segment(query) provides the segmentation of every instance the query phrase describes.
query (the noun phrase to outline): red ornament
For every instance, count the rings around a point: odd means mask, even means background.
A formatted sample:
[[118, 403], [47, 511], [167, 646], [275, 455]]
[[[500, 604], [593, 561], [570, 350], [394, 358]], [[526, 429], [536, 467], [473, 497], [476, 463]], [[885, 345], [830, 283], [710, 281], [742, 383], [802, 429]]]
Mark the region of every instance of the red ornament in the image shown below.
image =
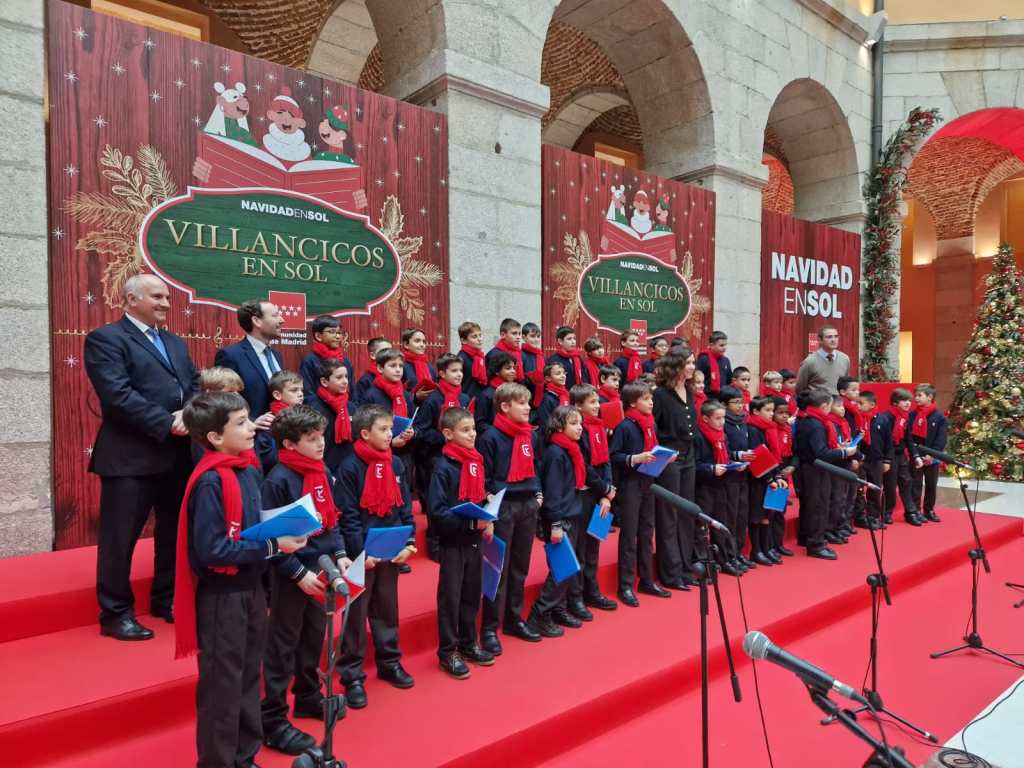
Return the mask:
[[1002, 463], [994, 463], [991, 468], [994, 475], [998, 477], [1003, 474], [1004, 468]]
[[1016, 446], [1019, 450], [1024, 451], [1024, 441], [1017, 441]]
[[988, 393], [982, 390], [976, 390], [975, 395], [976, 399], [980, 400], [988, 397]]

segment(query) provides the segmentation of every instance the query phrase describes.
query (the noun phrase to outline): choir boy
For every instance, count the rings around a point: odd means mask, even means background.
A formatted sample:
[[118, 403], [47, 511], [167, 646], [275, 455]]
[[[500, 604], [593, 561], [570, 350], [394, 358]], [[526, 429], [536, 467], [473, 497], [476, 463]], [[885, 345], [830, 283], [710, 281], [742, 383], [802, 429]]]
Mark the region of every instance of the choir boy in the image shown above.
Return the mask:
[[461, 348], [458, 354], [463, 363], [463, 373], [462, 390], [472, 401], [480, 391], [488, 385], [486, 358], [482, 347], [483, 343], [483, 337], [481, 328], [477, 323], [468, 321], [461, 324], [458, 329], [461, 344]]
[[729, 384], [733, 388], [740, 392], [745, 408], [749, 408], [752, 397], [751, 387], [752, 385], [752, 376], [748, 368], [744, 366], [737, 366], [732, 373], [732, 379]]
[[419, 328], [408, 328], [401, 333], [404, 362], [403, 375], [402, 379], [407, 389], [412, 392], [417, 403], [424, 401], [429, 395], [437, 381], [437, 371], [430, 362], [426, 354], [427, 344], [425, 333]]
[[596, 335], [587, 339], [584, 344], [584, 381], [596, 387], [600, 386], [600, 368], [612, 365], [606, 356], [604, 344]]
[[891, 522], [898, 495], [904, 509], [904, 519], [908, 524], [918, 527], [924, 524], [924, 519], [920, 516], [914, 503], [912, 469], [919, 469], [924, 466], [911, 435], [912, 427], [910, 420], [910, 412], [913, 396], [908, 389], [898, 388], [893, 390], [890, 396], [890, 408], [878, 417], [889, 431], [893, 448], [891, 470], [884, 476], [885, 500], [885, 523]]
[[521, 349], [524, 375], [529, 377], [532, 373], [535, 377], [540, 375], [545, 365], [545, 359], [542, 347], [542, 334], [540, 326], [536, 323], [528, 322], [522, 327], [522, 340]]
[[[732, 531], [736, 541], [736, 550], [733, 567], [744, 572], [756, 567], [756, 563], [743, 555], [748, 531], [750, 473], [744, 468], [738, 468], [725, 473], [725, 485], [731, 520], [736, 521]], [[754, 457], [747, 425], [747, 408], [742, 391], [734, 387], [728, 386], [722, 388], [719, 393], [726, 410], [724, 427], [730, 460], [735, 463], [751, 461]]]
[[577, 337], [574, 329], [567, 326], [561, 326], [556, 331], [556, 339], [557, 347], [555, 353], [547, 358], [547, 363], [560, 363], [565, 371], [565, 381], [564, 386], [569, 390], [578, 383], [584, 383], [585, 379], [584, 368], [582, 353], [577, 344]]
[[782, 377], [782, 396], [787, 400], [791, 422], [796, 418], [798, 412], [797, 395], [796, 391], [797, 381], [797, 373], [787, 368], [782, 368], [779, 372]]
[[300, 405], [304, 403], [303, 382], [301, 376], [293, 371], [281, 370], [273, 374], [269, 380], [268, 387], [271, 398], [270, 403], [270, 411], [275, 416], [285, 409], [296, 405]]
[[490, 371], [491, 361], [495, 355], [502, 352], [508, 354], [514, 359], [516, 366], [515, 381], [520, 382], [525, 381], [526, 374], [522, 352], [522, 328], [520, 323], [512, 318], [504, 318], [501, 323], [499, 329], [499, 340], [491, 350], [487, 352], [485, 360]]
[[[837, 388], [844, 410], [844, 416], [852, 439], [860, 433], [862, 443], [868, 426], [860, 409], [860, 383], [855, 377], [843, 376], [838, 379]], [[866, 503], [864, 489], [857, 484], [849, 483], [848, 493], [845, 501], [851, 530], [869, 527], [865, 515]], [[864, 455], [859, 445], [858, 455], [855, 460], [857, 466], [855, 470], [859, 477], [864, 478]]]
[[474, 414], [478, 436], [483, 435], [492, 425], [497, 408], [494, 401], [495, 392], [503, 383], [514, 383], [517, 369], [515, 360], [511, 355], [502, 352], [489, 356], [488, 363], [488, 386], [481, 390], [473, 401], [471, 410]]
[[654, 373], [656, 363], [662, 357], [669, 352], [669, 340], [663, 337], [659, 337], [650, 340], [649, 343], [650, 352], [647, 360], [643, 362], [643, 369], [645, 373]]
[[[887, 474], [891, 472], [895, 449], [892, 443], [891, 434], [892, 422], [888, 419], [882, 419], [877, 404], [875, 392], [861, 391], [858, 396], [861, 417], [865, 426], [864, 436], [859, 447], [864, 456], [863, 467], [865, 479], [878, 487], [883, 487]], [[892, 520], [886, 521], [884, 515], [884, 490], [881, 492], [865, 489], [866, 519], [866, 527], [881, 528]]]
[[[791, 496], [794, 492], [792, 478], [796, 471], [793, 441], [793, 432], [790, 422], [791, 418], [788, 401], [782, 396], [772, 397], [774, 406], [773, 421], [776, 427], [776, 435], [778, 442], [778, 453], [771, 439], [768, 443], [780, 464], [779, 475], [791, 487]], [[785, 510], [772, 510], [770, 521], [772, 550], [775, 555], [793, 556], [794, 552], [785, 546]]]
[[620, 370], [622, 386], [635, 381], [643, 374], [643, 367], [639, 349], [640, 344], [638, 335], [632, 331], [628, 331], [621, 334], [620, 338], [621, 350], [620, 356], [614, 361], [614, 365]]
[[[716, 400], [706, 400], [700, 407], [700, 414], [698, 418], [698, 433], [695, 437], [696, 501], [704, 512], [723, 524], [731, 531], [736, 527], [736, 509], [729, 504], [726, 482], [727, 466], [730, 460], [725, 430], [726, 407]], [[734, 576], [741, 576], [744, 571], [735, 565], [735, 546], [731, 538], [717, 529], [712, 529], [711, 537], [715, 550], [715, 558], [724, 573]]]
[[324, 462], [332, 472], [336, 472], [343, 458], [351, 452], [352, 444], [351, 417], [357, 408], [349, 395], [348, 370], [341, 361], [335, 358], [325, 358], [320, 365], [320, 383], [316, 393], [317, 397], [310, 405], [327, 420], [324, 432], [325, 449]]
[[617, 366], [611, 365], [604, 365], [599, 370], [599, 380], [598, 393], [601, 404], [609, 402], [621, 401], [620, 391], [621, 371]]
[[[947, 439], [947, 423], [944, 414], [936, 408], [934, 403], [936, 390], [928, 384], [920, 384], [915, 389], [914, 396], [916, 409], [912, 417], [911, 437], [914, 443], [939, 451], [945, 451]], [[922, 465], [913, 470], [913, 494], [915, 501], [915, 509], [919, 511], [924, 519], [931, 522], [941, 522], [934, 510], [939, 469], [939, 460], [920, 451]]]
[[352, 396], [357, 405], [362, 403], [367, 391], [372, 385], [375, 378], [378, 372], [376, 366], [376, 359], [378, 354], [392, 347], [391, 342], [382, 337], [373, 337], [367, 343], [367, 348], [370, 360], [370, 366], [368, 370], [362, 374], [353, 388]]
[[546, 431], [548, 418], [558, 406], [568, 405], [570, 401], [569, 391], [567, 387], [567, 373], [565, 367], [559, 362], [553, 361], [546, 364], [544, 370], [544, 393], [534, 414], [534, 423], [542, 429]]
[[751, 547], [751, 560], [759, 565], [778, 565], [783, 563], [780, 553], [775, 552], [774, 539], [771, 527], [773, 512], [764, 508], [763, 502], [767, 491], [786, 485], [781, 476], [781, 446], [777, 425], [774, 420], [775, 401], [770, 397], [760, 396], [752, 399], [748, 421], [749, 448], [754, 449], [761, 445], [766, 446], [780, 466], [757, 478], [750, 474], [748, 493], [748, 531]]
[[[849, 538], [855, 531], [851, 524], [852, 502], [852, 491], [856, 491], [856, 484], [839, 477], [831, 477], [828, 529], [826, 533], [826, 541], [832, 544], [847, 544]], [[845, 408], [841, 397], [833, 397], [829, 419], [840, 446], [848, 445], [852, 437], [852, 431], [845, 417]], [[860, 454], [858, 450], [853, 456], [835, 463], [839, 467], [855, 473], [859, 470], [858, 458]]]
[[343, 363], [347, 371], [349, 383], [355, 381], [353, 364], [343, 351], [343, 333], [338, 318], [328, 315], [320, 315], [310, 324], [314, 341], [309, 352], [301, 362], [300, 371], [303, 381], [304, 403], [314, 407], [317, 397], [317, 391], [320, 386], [320, 365], [326, 359], [336, 359]]
[[726, 354], [728, 343], [728, 336], [723, 331], [715, 331], [710, 335], [708, 347], [697, 357], [696, 366], [704, 375], [706, 389], [709, 397], [717, 397], [720, 389], [725, 386], [729, 385], [733, 378], [731, 363]]

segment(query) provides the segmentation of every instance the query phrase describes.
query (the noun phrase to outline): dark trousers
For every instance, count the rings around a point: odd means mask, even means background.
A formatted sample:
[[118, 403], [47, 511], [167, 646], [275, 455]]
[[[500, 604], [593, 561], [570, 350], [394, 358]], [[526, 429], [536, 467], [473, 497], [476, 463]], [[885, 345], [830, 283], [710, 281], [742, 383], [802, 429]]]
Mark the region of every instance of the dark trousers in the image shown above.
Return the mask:
[[582, 493], [582, 502], [583, 516], [577, 521], [580, 528], [575, 550], [581, 567], [580, 573], [572, 579], [568, 589], [568, 598], [575, 601], [587, 596], [594, 596], [600, 593], [597, 574], [601, 541], [585, 532], [594, 509], [603, 496], [597, 490], [589, 488]]
[[622, 480], [617, 490], [614, 503], [620, 528], [618, 546], [618, 590], [633, 589], [637, 575], [643, 581], [653, 580], [653, 537], [655, 517], [654, 497], [650, 489], [653, 479], [631, 470]]
[[881, 520], [884, 506], [884, 488], [885, 478], [889, 473], [884, 473], [885, 465], [882, 460], [863, 463], [864, 478], [869, 482], [883, 488], [883, 493], [869, 489], [864, 490], [865, 507], [867, 515], [870, 519]]
[[891, 516], [896, 505], [897, 494], [904, 508], [904, 515], [910, 514], [916, 511], [913, 493], [913, 484], [910, 461], [904, 452], [897, 450], [890, 472], [884, 474], [885, 504], [885, 516]]
[[[663, 583], [676, 583], [691, 571], [694, 558], [695, 536], [695, 519], [687, 513], [677, 510], [660, 499], [656, 499], [656, 517], [655, 534], [658, 576]], [[690, 501], [695, 501], [695, 467], [692, 463], [686, 466], [677, 461], [666, 465], [657, 483], [671, 492]]]
[[803, 466], [801, 474], [800, 517], [800, 531], [801, 543], [809, 549], [821, 548], [825, 543], [824, 535], [827, 528], [831, 488], [830, 475], [813, 465]]
[[174, 471], [157, 475], [101, 478], [100, 514], [97, 559], [97, 594], [101, 622], [134, 615], [134, 597], [130, 583], [131, 565], [134, 548], [151, 511], [155, 511], [154, 552], [154, 576], [151, 587], [151, 611], [168, 612], [173, 606], [176, 542], [179, 510], [189, 474], [188, 467], [180, 467]]
[[[538, 596], [534, 603], [531, 614], [547, 615], [553, 610], [564, 605], [571, 584], [577, 581], [578, 575], [565, 579], [560, 583], [556, 583], [550, 570]], [[568, 537], [575, 550], [581, 536], [588, 536], [585, 532], [580, 531], [580, 522], [582, 518], [574, 518], [564, 522], [564, 527], [563, 535]], [[550, 528], [545, 524], [546, 537], [550, 540]]]
[[296, 705], [314, 709], [322, 705], [322, 694], [318, 673], [326, 626], [324, 607], [308, 596], [298, 587], [296, 582], [275, 572], [273, 576], [268, 633], [263, 667], [264, 693], [261, 709], [264, 732], [271, 734], [287, 722], [288, 704], [286, 698], [288, 686], [291, 681]]
[[[852, 494], [848, 498], [851, 519], [861, 519], [865, 517], [866, 507], [866, 493], [872, 493], [869, 490], [859, 485], [852, 484]], [[867, 476], [866, 465], [862, 460], [859, 469], [857, 473], [860, 478], [871, 482]]]
[[848, 507], [847, 502], [851, 483], [845, 479], [833, 476], [830, 480], [830, 494], [827, 530], [831, 532], [837, 532], [847, 520]]
[[197, 768], [249, 768], [261, 746], [263, 734], [260, 715], [260, 673], [267, 619], [265, 597], [262, 589], [228, 593], [208, 592], [200, 582], [196, 596], [196, 623], [198, 647], [197, 718], [196, 733], [198, 761]]
[[[725, 480], [717, 479], [698, 484], [696, 490], [697, 503], [705, 513], [722, 523], [732, 531], [735, 524], [735, 520], [728, 502], [728, 497]], [[723, 563], [735, 557], [736, 551], [730, 538], [716, 528], [711, 531], [712, 544], [717, 548], [717, 562]]]
[[919, 469], [913, 469], [912, 478], [913, 482], [912, 489], [914, 499], [915, 509], [928, 513], [934, 512], [939, 472], [939, 462], [934, 460], [932, 464], [926, 464]]
[[502, 575], [494, 601], [483, 598], [481, 622], [481, 632], [496, 632], [500, 624], [507, 626], [522, 620], [525, 586], [525, 582], [528, 574], [533, 543], [537, 530], [537, 516], [540, 504], [533, 497], [527, 499], [503, 500], [499, 514], [499, 520], [494, 523], [494, 533], [507, 543]]
[[479, 543], [452, 543], [442, 542], [440, 549], [440, 568], [437, 592], [439, 645], [437, 654], [443, 659], [459, 648], [470, 648], [477, 643], [476, 621], [480, 606], [480, 598], [482, 587], [482, 551]]
[[746, 543], [749, 511], [749, 474], [745, 471], [740, 473], [734, 472], [727, 472], [725, 476], [725, 484], [727, 501], [731, 523], [730, 528], [736, 541], [734, 556], [741, 554]]
[[340, 676], [343, 684], [347, 686], [354, 682], [362, 683], [367, 678], [363, 668], [367, 645], [367, 619], [374, 644], [376, 667], [381, 670], [399, 663], [402, 654], [399, 648], [398, 573], [398, 565], [388, 562], [378, 562], [374, 568], [365, 570], [365, 592], [352, 603], [341, 643]]

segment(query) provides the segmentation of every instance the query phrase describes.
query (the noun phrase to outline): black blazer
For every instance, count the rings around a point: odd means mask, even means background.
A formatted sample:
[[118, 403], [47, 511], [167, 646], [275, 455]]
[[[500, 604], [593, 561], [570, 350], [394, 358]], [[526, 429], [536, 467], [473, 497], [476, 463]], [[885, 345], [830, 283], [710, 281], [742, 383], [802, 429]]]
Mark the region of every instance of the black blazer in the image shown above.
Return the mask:
[[96, 438], [90, 463], [90, 470], [102, 476], [140, 476], [170, 471], [178, 460], [189, 461], [189, 440], [170, 434], [174, 413], [197, 391], [198, 377], [183, 339], [168, 331], [160, 329], [159, 333], [171, 362], [167, 363], [154, 345], [126, 316], [119, 321], [99, 327], [87, 335], [84, 347], [84, 365], [101, 406], [102, 422]]
[[[246, 337], [239, 342], [219, 350], [215, 357], [215, 365], [225, 367], [235, 371], [242, 379], [245, 388], [241, 394], [249, 405], [251, 418], [255, 418], [269, 411], [270, 399], [269, 378], [259, 357]], [[278, 352], [271, 347], [272, 353], [279, 367], [283, 369], [282, 359]]]

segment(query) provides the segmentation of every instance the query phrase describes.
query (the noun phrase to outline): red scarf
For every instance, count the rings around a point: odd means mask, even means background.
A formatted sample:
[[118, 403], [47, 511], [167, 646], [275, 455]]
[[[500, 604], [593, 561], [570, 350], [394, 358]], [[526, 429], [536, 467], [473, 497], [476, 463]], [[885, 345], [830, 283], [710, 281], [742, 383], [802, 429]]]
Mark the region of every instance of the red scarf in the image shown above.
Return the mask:
[[909, 418], [908, 413], [902, 410], [897, 405], [892, 405], [889, 410], [893, 417], [892, 440], [894, 446], [900, 445], [903, 441], [905, 436]]
[[698, 420], [698, 427], [700, 431], [712, 448], [714, 463], [724, 465], [730, 463], [724, 429], [713, 429], [703, 417]]
[[749, 424], [759, 429], [764, 433], [767, 446], [777, 461], [781, 462], [783, 458], [778, 426], [774, 422], [752, 413], [747, 420]]
[[333, 393], [323, 386], [320, 386], [317, 391], [318, 398], [328, 406], [335, 414], [334, 444], [339, 444], [352, 441], [351, 421], [348, 411], [348, 403], [349, 397], [348, 392], [337, 394]]
[[559, 385], [553, 382], [547, 382], [545, 386], [544, 391], [555, 395], [558, 399], [560, 405], [568, 405], [570, 401], [569, 391], [563, 385]]
[[782, 392], [773, 388], [768, 385], [762, 383], [760, 387], [759, 394], [760, 397], [771, 397], [782, 396]]
[[542, 348], [534, 346], [523, 340], [521, 349], [535, 356], [535, 365], [534, 370], [539, 370], [542, 372], [545, 366], [545, 360]]
[[338, 521], [338, 511], [334, 504], [326, 470], [323, 460], [316, 460], [302, 455], [293, 449], [281, 448], [278, 453], [279, 462], [285, 466], [303, 477], [302, 492], [311, 496], [325, 528], [330, 528], [336, 525]]
[[463, 344], [460, 350], [470, 357], [472, 362], [471, 371], [467, 372], [470, 375], [480, 384], [486, 386], [487, 380], [485, 358], [485, 354], [482, 349], [468, 344]]
[[626, 381], [628, 383], [637, 379], [643, 372], [642, 365], [639, 353], [634, 349], [623, 347], [621, 351], [622, 356], [626, 358], [627, 362]]
[[920, 407], [917, 410], [912, 429], [912, 436], [924, 439], [927, 438], [928, 424], [928, 417], [937, 409], [933, 403], [926, 406]]
[[868, 411], [861, 414], [865, 426], [863, 432], [862, 442], [866, 445], [871, 445], [871, 429], [874, 419], [878, 412], [878, 408], [874, 407]]
[[847, 414], [852, 414], [854, 421], [854, 429], [858, 432], [862, 433], [866, 432], [865, 425], [865, 419], [860, 410], [858, 401], [853, 400], [843, 397], [842, 400]]
[[271, 399], [270, 404], [270, 412], [275, 416], [285, 409], [290, 407], [281, 400], [275, 399]]
[[508, 477], [506, 482], [513, 483], [536, 476], [532, 444], [533, 427], [526, 423], [518, 423], [511, 421], [504, 413], [497, 411], [494, 418], [493, 426], [507, 436], [513, 439]]
[[700, 414], [701, 408], [708, 398], [706, 391], [702, 390], [696, 391], [693, 392], [694, 407], [698, 417]]
[[789, 425], [780, 425], [776, 424], [776, 433], [779, 439], [780, 451], [780, 459], [785, 460], [793, 455], [793, 435]]
[[497, 375], [490, 380], [489, 385], [492, 389], [496, 391], [502, 384], [509, 383], [499, 375]]
[[575, 349], [570, 351], [561, 350], [561, 354], [572, 362], [576, 384], [583, 383], [583, 365], [582, 354], [579, 349]]
[[596, 357], [592, 355], [587, 355], [584, 360], [588, 376], [591, 384], [598, 388], [600, 381], [600, 367], [611, 365], [606, 357]]
[[708, 356], [709, 362], [709, 367], [710, 380], [708, 389], [712, 391], [718, 391], [721, 387], [721, 373], [719, 368], [718, 361], [724, 356], [710, 345], [705, 351]]
[[322, 360], [331, 359], [343, 360], [343, 353], [341, 348], [332, 348], [320, 341], [315, 341], [311, 347], [312, 352]]
[[568, 454], [573, 464], [575, 484], [576, 490], [581, 490], [586, 487], [586, 478], [584, 458], [578, 442], [571, 439], [563, 432], [552, 434], [549, 442], [565, 450]]
[[834, 414], [830, 414], [829, 418], [833, 425], [837, 435], [842, 435], [842, 442], [848, 443], [851, 438], [851, 433], [850, 426], [845, 417]]
[[439, 415], [443, 415], [448, 409], [462, 407], [461, 398], [462, 391], [461, 387], [451, 384], [440, 377], [437, 383], [443, 399]]
[[656, 351], [651, 351], [648, 356], [648, 361], [655, 365], [660, 358], [664, 355], [662, 355]]
[[262, 471], [262, 464], [254, 449], [247, 449], [238, 454], [248, 461], [250, 465]]
[[609, 451], [607, 441], [607, 437], [603, 420], [599, 417], [583, 416], [583, 427], [589, 439], [591, 466], [600, 466], [609, 462]]
[[605, 385], [601, 385], [598, 389], [599, 395], [605, 398], [609, 402], [617, 402], [621, 400], [620, 392], [617, 388], [609, 387]]
[[404, 387], [401, 382], [392, 382], [384, 378], [381, 373], [377, 373], [373, 381], [373, 385], [386, 394], [391, 402], [392, 406], [393, 415], [405, 417], [409, 417]]
[[[240, 538], [243, 510], [240, 485], [235, 471], [244, 469], [251, 464], [245, 456], [234, 456], [207, 449], [196, 466], [186, 485], [179, 515], [176, 551], [175, 592], [174, 608], [176, 641], [175, 658], [184, 658], [197, 652], [195, 597], [197, 578], [190, 565], [188, 554], [189, 498], [195, 484], [204, 473], [211, 470], [216, 471], [220, 480], [226, 532], [229, 539], [236, 541]], [[238, 570], [235, 566], [210, 567], [212, 571], [229, 575], [237, 574]]]
[[796, 396], [789, 390], [784, 389], [781, 395], [788, 403], [790, 415], [796, 415], [798, 411]]
[[516, 381], [523, 381], [525, 377], [525, 371], [520, 348], [502, 338], [496, 343], [495, 348], [507, 353], [514, 358], [516, 365]]
[[624, 417], [631, 420], [641, 429], [643, 436], [645, 452], [651, 451], [657, 445], [657, 441], [655, 427], [655, 423], [653, 415], [640, 413], [634, 406], [625, 411]]
[[361, 438], [354, 443], [354, 453], [368, 466], [359, 503], [362, 508], [372, 515], [383, 518], [389, 515], [395, 507], [401, 506], [404, 502], [401, 491], [394, 472], [391, 450], [378, 451]]
[[749, 410], [749, 406], [752, 399], [752, 395], [748, 389], [744, 389], [737, 387], [741, 393], [744, 405], [745, 408]]
[[435, 381], [431, 373], [427, 355], [416, 353], [408, 349], [403, 349], [403, 354], [405, 361], [411, 363], [414, 368], [414, 374], [417, 380], [417, 384], [427, 381]]
[[808, 408], [805, 413], [805, 416], [818, 420], [825, 428], [828, 444], [828, 448], [833, 449], [838, 448], [838, 439], [836, 431], [834, 427], [831, 414], [827, 415], [821, 413], [819, 409], [815, 408]]
[[464, 448], [449, 441], [442, 449], [442, 454], [461, 465], [458, 493], [458, 499], [478, 504], [486, 497], [483, 462], [481, 454], [473, 448]]

